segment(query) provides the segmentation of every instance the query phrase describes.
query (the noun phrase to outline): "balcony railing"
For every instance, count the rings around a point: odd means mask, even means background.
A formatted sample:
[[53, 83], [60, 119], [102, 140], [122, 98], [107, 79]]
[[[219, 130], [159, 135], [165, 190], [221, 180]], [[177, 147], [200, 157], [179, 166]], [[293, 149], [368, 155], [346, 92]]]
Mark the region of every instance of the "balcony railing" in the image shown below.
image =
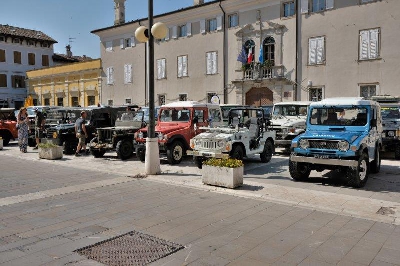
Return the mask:
[[243, 71], [243, 80], [254, 80], [271, 79], [282, 78], [283, 76], [284, 67], [282, 66], [277, 66], [267, 67], [259, 65], [255, 65]]

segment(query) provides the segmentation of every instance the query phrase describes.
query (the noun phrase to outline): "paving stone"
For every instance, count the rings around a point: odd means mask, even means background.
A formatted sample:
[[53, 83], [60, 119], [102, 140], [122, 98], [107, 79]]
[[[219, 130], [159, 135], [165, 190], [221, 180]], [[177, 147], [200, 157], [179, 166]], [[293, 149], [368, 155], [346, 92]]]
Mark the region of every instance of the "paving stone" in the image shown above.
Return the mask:
[[386, 248], [382, 248], [376, 256], [375, 259], [379, 261], [395, 264], [399, 264], [400, 262], [400, 254], [399, 250], [390, 249]]
[[8, 250], [1, 252], [0, 253], [0, 264], [3, 263], [13, 260], [17, 258], [22, 257], [27, 255], [26, 253], [18, 249], [10, 249], [12, 250]]
[[344, 260], [365, 265], [369, 265], [373, 260], [381, 249], [382, 245], [376, 242], [362, 240], [356, 244], [346, 255], [344, 258]]

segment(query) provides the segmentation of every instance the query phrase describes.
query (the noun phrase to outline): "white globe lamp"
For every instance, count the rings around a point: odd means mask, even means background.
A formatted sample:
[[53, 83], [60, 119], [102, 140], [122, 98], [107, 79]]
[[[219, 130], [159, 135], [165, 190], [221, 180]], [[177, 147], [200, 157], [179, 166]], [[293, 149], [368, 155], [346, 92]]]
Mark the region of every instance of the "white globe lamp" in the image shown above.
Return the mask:
[[151, 34], [157, 39], [161, 39], [165, 38], [168, 30], [167, 26], [164, 23], [158, 22], [154, 24], [151, 29]]

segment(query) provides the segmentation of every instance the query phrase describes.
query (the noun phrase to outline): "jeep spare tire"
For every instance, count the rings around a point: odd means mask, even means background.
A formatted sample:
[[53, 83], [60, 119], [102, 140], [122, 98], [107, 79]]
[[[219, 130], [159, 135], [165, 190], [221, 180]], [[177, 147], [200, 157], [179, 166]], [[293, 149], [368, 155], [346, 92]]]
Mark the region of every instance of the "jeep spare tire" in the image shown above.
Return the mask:
[[117, 143], [116, 150], [118, 156], [121, 160], [125, 160], [131, 158], [133, 154], [133, 143], [131, 140], [125, 139], [123, 140], [121, 140]]
[[184, 152], [184, 147], [181, 141], [174, 141], [167, 149], [167, 159], [169, 164], [179, 164], [181, 161], [183, 157], [185, 150]]
[[267, 163], [271, 160], [273, 153], [274, 147], [272, 141], [268, 140], [267, 140], [264, 146], [264, 150], [263, 151], [260, 155], [261, 162], [266, 163]]

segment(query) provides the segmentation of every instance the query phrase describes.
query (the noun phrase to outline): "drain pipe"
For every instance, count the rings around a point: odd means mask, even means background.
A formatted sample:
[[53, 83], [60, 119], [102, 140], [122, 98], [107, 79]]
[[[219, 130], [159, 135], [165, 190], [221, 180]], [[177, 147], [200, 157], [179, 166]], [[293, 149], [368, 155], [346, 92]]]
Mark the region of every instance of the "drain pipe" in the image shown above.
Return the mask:
[[294, 100], [297, 101], [298, 99], [298, 93], [299, 75], [299, 55], [300, 51], [299, 48], [300, 36], [299, 29], [300, 29], [299, 25], [299, 21], [301, 18], [301, 13], [299, 16], [299, 0], [296, 0], [295, 2], [296, 18], [296, 49], [295, 47], [296, 51], [295, 69], [296, 77], [295, 75], [294, 94]]
[[226, 25], [226, 13], [221, 4], [222, 0], [219, 1], [219, 6], [221, 10], [223, 13], [223, 20], [222, 24], [223, 30], [223, 86], [224, 100], [224, 104], [226, 104], [228, 103], [227, 78], [227, 66], [228, 64], [226, 63], [227, 57], [227, 42]]

